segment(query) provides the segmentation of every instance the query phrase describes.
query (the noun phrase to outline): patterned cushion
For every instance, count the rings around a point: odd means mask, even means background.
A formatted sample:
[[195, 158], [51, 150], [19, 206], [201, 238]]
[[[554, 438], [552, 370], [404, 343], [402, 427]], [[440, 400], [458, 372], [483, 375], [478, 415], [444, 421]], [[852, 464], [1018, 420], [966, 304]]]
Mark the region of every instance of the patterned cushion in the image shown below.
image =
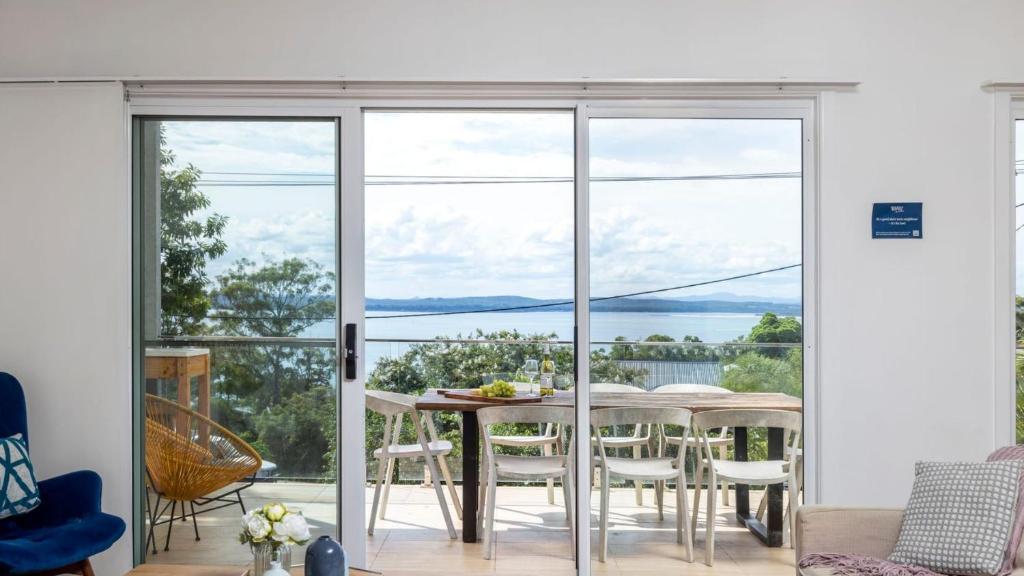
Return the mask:
[[22, 439], [21, 433], [14, 436], [0, 439], [0, 519], [30, 511], [40, 504], [39, 492], [25, 442]]
[[923, 566], [942, 573], [960, 575], [999, 574], [1015, 515], [1022, 461], [1001, 461], [981, 463], [917, 463], [915, 480], [897, 543], [889, 559], [894, 562]]

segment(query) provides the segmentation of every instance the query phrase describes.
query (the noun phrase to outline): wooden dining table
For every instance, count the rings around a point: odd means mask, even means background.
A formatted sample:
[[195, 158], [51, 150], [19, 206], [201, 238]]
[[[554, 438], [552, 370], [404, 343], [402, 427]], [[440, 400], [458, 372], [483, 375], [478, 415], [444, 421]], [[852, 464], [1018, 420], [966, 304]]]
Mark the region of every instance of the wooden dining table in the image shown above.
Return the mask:
[[[802, 411], [802, 399], [778, 393], [591, 393], [591, 409], [618, 407], [674, 407], [696, 412], [721, 409], [748, 409]], [[435, 390], [430, 390], [417, 399], [416, 410], [460, 412], [462, 417], [462, 465], [463, 473], [462, 496], [462, 542], [472, 543], [477, 541], [477, 525], [480, 454], [479, 431], [476, 411], [496, 404], [479, 401], [447, 397]], [[736, 518], [767, 546], [780, 547], [783, 543], [782, 529], [784, 516], [783, 489], [781, 483], [767, 487], [767, 522], [761, 522], [750, 510], [749, 486], [735, 485]], [[784, 453], [784, 431], [780, 429], [768, 429], [768, 460], [782, 460]], [[737, 426], [733, 431], [735, 460], [742, 461], [748, 460], [748, 430]], [[559, 391], [553, 396], [543, 398], [541, 405], [560, 406], [575, 406], [574, 392]]]

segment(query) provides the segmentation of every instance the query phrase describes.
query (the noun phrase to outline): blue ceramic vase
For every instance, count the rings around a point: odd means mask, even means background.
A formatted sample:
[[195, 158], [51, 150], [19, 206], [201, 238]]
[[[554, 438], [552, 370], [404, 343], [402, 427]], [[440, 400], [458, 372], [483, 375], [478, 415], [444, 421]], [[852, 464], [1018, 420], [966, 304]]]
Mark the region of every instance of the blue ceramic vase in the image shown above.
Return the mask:
[[305, 558], [305, 576], [348, 576], [349, 572], [346, 555], [341, 545], [329, 536], [324, 535], [319, 537], [316, 541], [307, 547]]

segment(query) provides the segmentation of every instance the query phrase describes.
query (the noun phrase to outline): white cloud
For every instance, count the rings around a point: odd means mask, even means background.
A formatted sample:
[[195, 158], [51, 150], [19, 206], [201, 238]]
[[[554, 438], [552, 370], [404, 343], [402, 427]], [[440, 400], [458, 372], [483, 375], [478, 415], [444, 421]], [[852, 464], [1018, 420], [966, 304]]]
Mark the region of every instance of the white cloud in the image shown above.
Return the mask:
[[[518, 294], [539, 297], [569, 297], [573, 288], [573, 190], [572, 183], [402, 186], [371, 186], [366, 189], [366, 276], [368, 297], [392, 297]], [[594, 183], [591, 187], [591, 281], [594, 296], [636, 291], [695, 282], [800, 262], [801, 227], [799, 180], [720, 181]], [[573, 174], [573, 116], [565, 113], [368, 113], [365, 117], [367, 175], [566, 176]], [[801, 169], [798, 122], [718, 120], [602, 120], [592, 123], [592, 175], [674, 175], [792, 171]], [[214, 202], [212, 210], [230, 217], [226, 237], [230, 250], [210, 271], [243, 256], [310, 257], [334, 269], [334, 191], [326, 187], [205, 188]], [[334, 123], [286, 122], [181, 122], [169, 123], [166, 137], [180, 164], [191, 163], [207, 172], [334, 173]], [[799, 274], [784, 274], [667, 295], [730, 291], [775, 296], [799, 297]]]

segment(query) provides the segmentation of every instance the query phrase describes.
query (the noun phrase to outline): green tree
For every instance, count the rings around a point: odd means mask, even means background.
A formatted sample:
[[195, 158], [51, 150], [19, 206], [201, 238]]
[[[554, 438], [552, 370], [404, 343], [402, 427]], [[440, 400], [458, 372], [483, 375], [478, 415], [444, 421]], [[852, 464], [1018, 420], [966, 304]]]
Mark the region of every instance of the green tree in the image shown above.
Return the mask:
[[[719, 360], [719, 354], [712, 348], [702, 345], [690, 346], [637, 346], [628, 342], [625, 338], [620, 336], [614, 339], [618, 342], [624, 342], [624, 344], [614, 344], [610, 353], [610, 360], [640, 360], [686, 362], [709, 361]], [[645, 338], [642, 342], [655, 343], [675, 343], [675, 339], [669, 336], [660, 334], [654, 334]], [[682, 343], [693, 344], [702, 342], [699, 337], [688, 335], [683, 338]]]
[[[277, 464], [279, 475], [305, 477], [330, 473], [333, 465], [335, 398], [335, 358], [333, 348], [318, 348], [276, 344], [215, 348], [213, 364], [218, 393], [238, 399], [230, 405], [239, 414], [218, 416], [220, 420], [240, 422], [252, 427], [236, 432], [247, 439], [252, 438], [263, 456]], [[299, 336], [312, 326], [335, 315], [334, 274], [312, 260], [293, 258], [278, 261], [268, 257], [262, 265], [243, 258], [217, 278], [217, 287], [212, 296], [218, 319], [214, 327], [218, 335], [286, 338]]]
[[[799, 321], [793, 317], [787, 317], [779, 318], [775, 313], [767, 312], [762, 317], [758, 324], [753, 327], [749, 335], [742, 340], [747, 342], [762, 343], [802, 343], [802, 327]], [[763, 355], [780, 358], [787, 354], [787, 348], [766, 348], [762, 350]]]
[[1016, 339], [1019, 341], [1024, 340], [1024, 296], [1017, 295], [1015, 301]]
[[[243, 258], [217, 279], [218, 286], [212, 295], [218, 310], [217, 332], [222, 335], [260, 337], [296, 337], [312, 326], [334, 316], [335, 304], [333, 295], [335, 275], [312, 260], [293, 258], [276, 261], [269, 259], [262, 266]], [[224, 350], [220, 361], [225, 387], [223, 391], [250, 399], [259, 405], [278, 404], [288, 395], [330, 383], [334, 375], [333, 350], [274, 345]]]
[[283, 402], [270, 407], [255, 418], [258, 437], [282, 476], [306, 478], [331, 475], [335, 461], [333, 453], [336, 443], [331, 441], [336, 435], [335, 427], [336, 399], [333, 388], [327, 386], [317, 386], [308, 390], [291, 395]]
[[197, 188], [201, 173], [192, 163], [181, 169], [174, 169], [175, 156], [173, 152], [165, 147], [165, 137], [161, 128], [160, 141], [160, 233], [161, 277], [161, 335], [200, 334], [204, 329], [203, 322], [211, 305], [211, 300], [207, 290], [209, 281], [205, 269], [207, 261], [223, 255], [227, 248], [222, 236], [228, 218], [215, 213], [200, 219], [196, 214], [210, 208], [211, 200]]

